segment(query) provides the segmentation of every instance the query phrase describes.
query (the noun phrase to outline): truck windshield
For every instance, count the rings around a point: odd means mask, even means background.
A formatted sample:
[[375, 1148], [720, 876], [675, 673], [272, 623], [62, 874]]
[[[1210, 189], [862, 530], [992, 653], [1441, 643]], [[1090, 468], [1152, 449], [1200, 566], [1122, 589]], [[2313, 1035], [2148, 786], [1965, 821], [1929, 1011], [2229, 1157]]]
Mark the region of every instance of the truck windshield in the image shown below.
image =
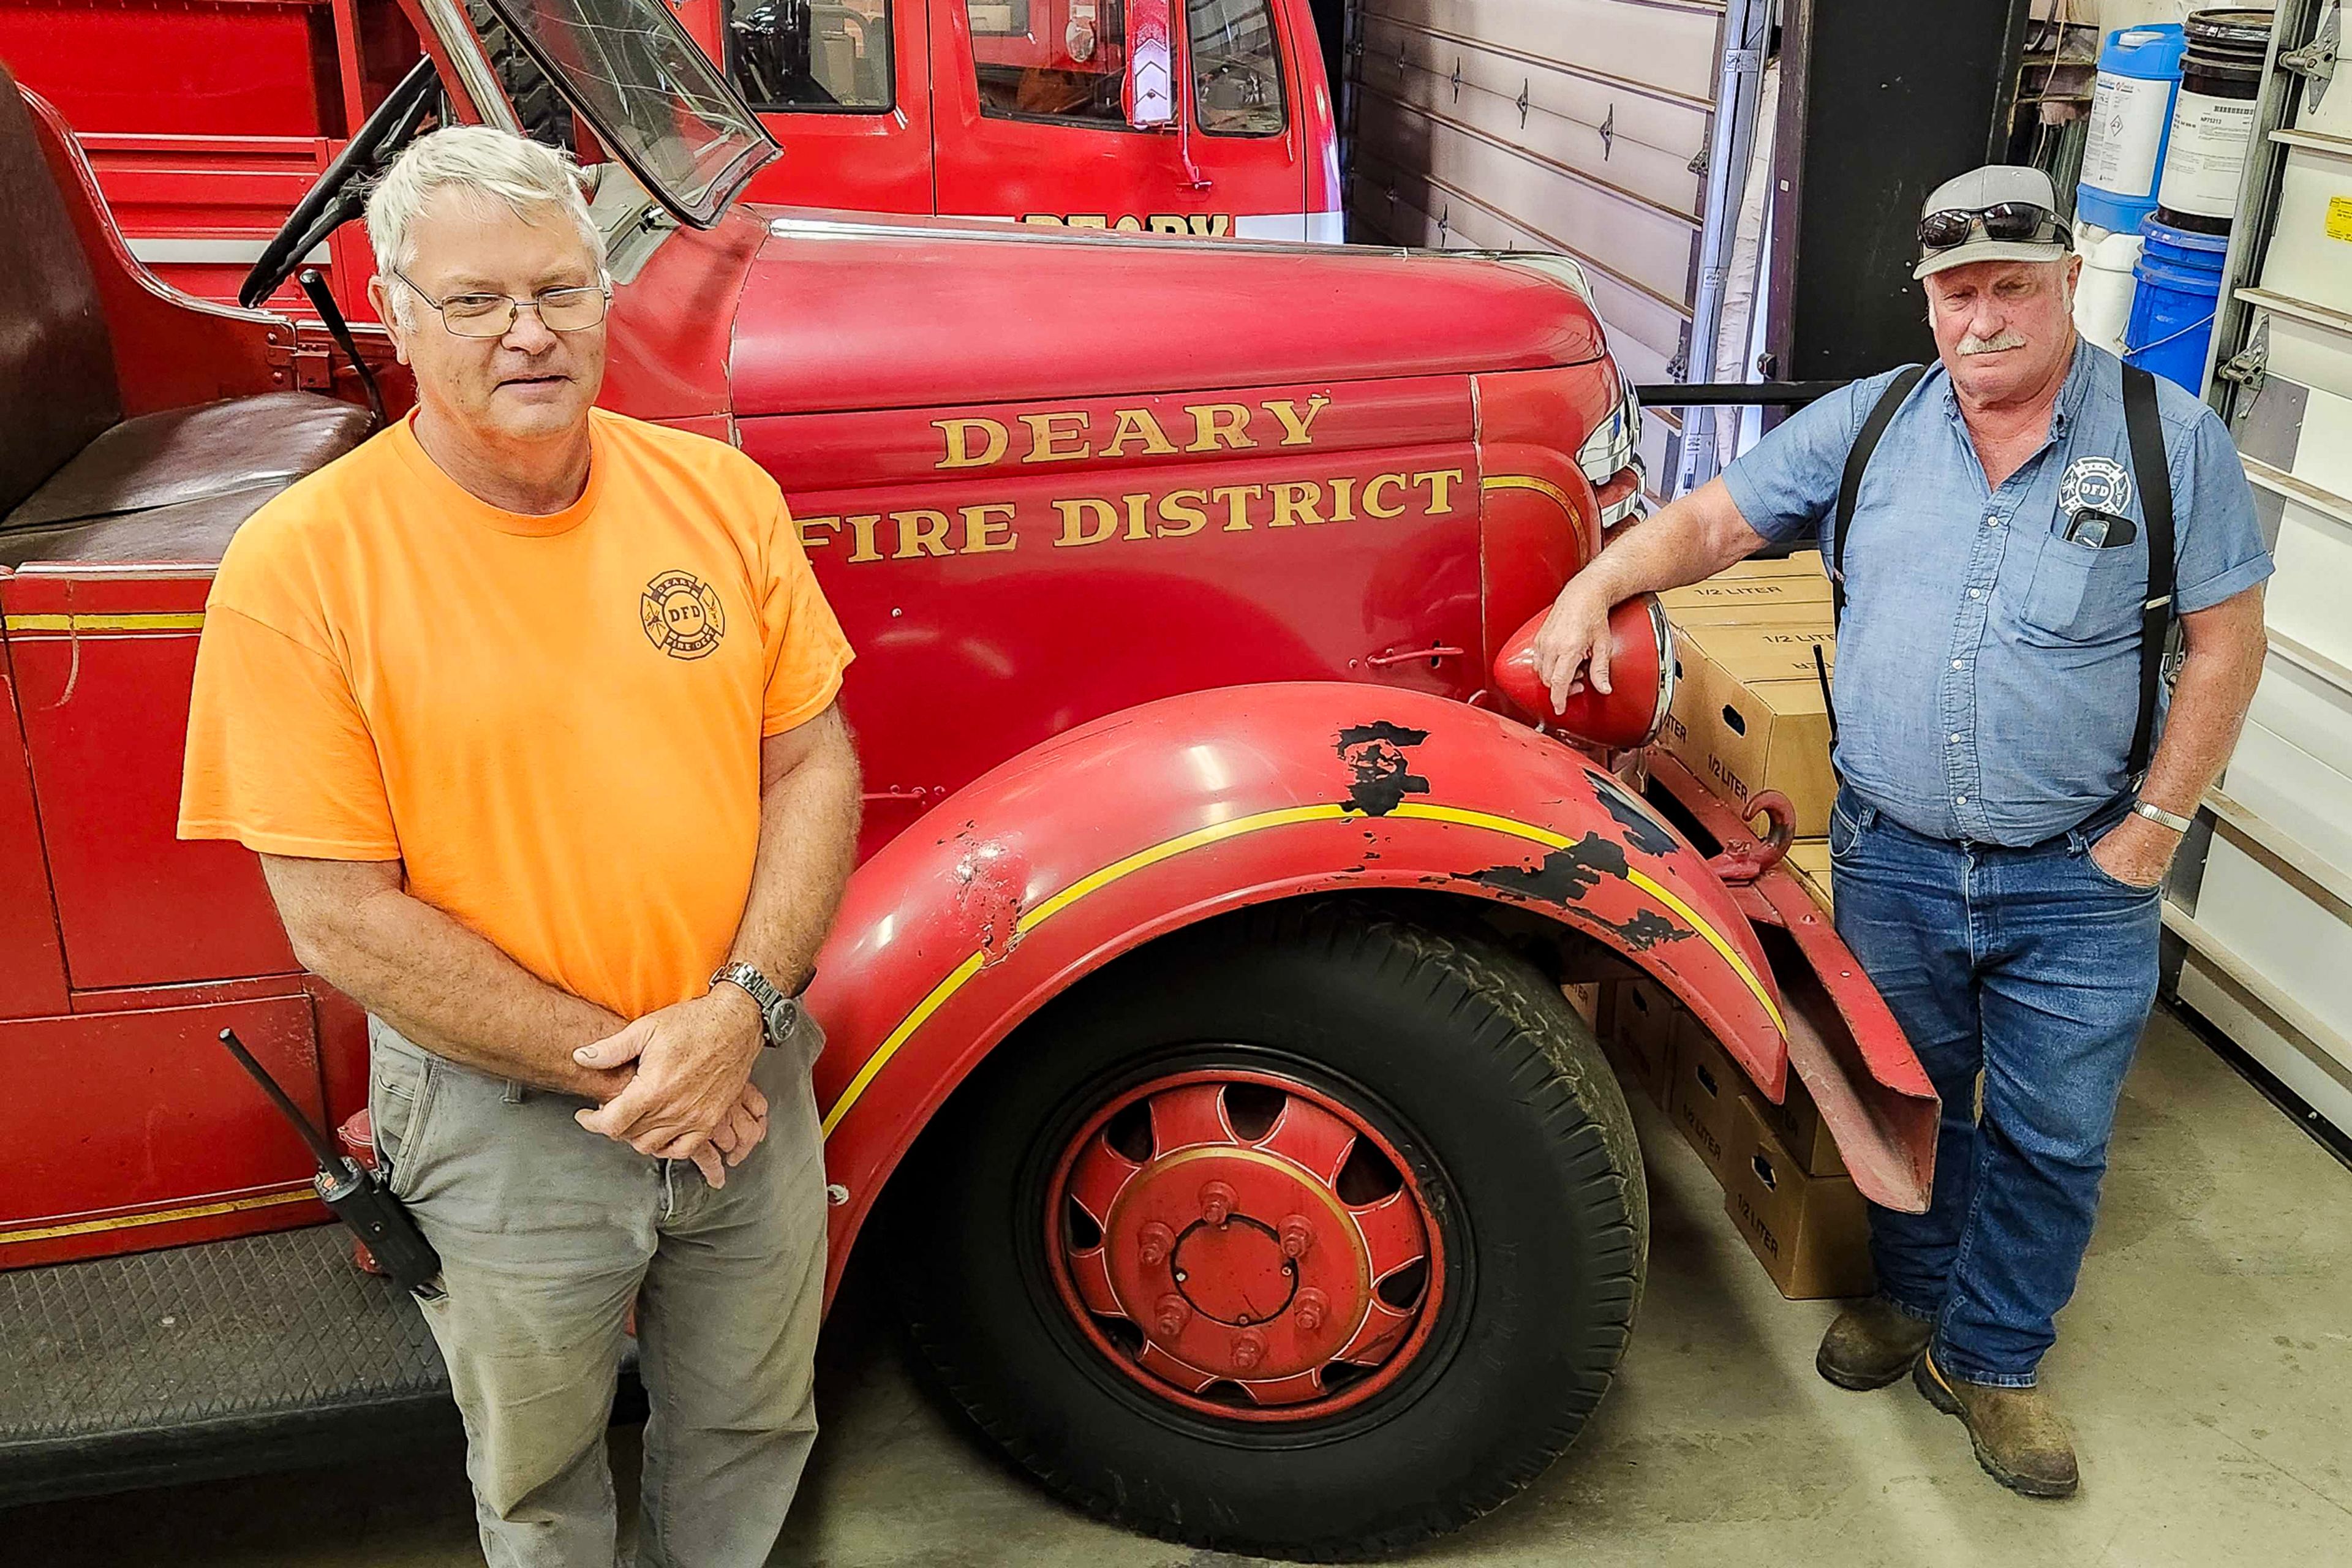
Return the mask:
[[701, 227], [713, 224], [745, 182], [781, 151], [659, 0], [490, 0], [528, 50], [557, 80], [603, 142], [679, 219]]

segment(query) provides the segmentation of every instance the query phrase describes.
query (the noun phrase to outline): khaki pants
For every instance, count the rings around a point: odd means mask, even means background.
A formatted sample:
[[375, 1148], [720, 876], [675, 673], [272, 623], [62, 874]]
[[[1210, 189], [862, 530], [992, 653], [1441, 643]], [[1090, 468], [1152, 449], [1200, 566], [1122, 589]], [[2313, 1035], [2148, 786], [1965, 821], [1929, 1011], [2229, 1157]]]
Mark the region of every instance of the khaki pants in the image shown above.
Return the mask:
[[625, 1346], [625, 1315], [636, 1299], [640, 1372], [650, 1401], [642, 1478], [639, 1563], [646, 1568], [749, 1568], [767, 1561], [814, 1442], [813, 1361], [822, 1307], [825, 1212], [821, 1141], [808, 1068], [820, 1036], [804, 1021], [807, 1049], [764, 1049], [752, 1075], [771, 1102], [768, 1137], [715, 1191], [690, 1162], [650, 1159], [574, 1123], [580, 1099], [509, 1084], [432, 1056], [372, 1018], [371, 1116], [392, 1191], [407, 1204], [443, 1260], [446, 1298], [423, 1309], [450, 1371], [468, 1441], [467, 1463], [486, 1560], [496, 1568], [604, 1568], [615, 1561], [615, 1510], [604, 1439]]

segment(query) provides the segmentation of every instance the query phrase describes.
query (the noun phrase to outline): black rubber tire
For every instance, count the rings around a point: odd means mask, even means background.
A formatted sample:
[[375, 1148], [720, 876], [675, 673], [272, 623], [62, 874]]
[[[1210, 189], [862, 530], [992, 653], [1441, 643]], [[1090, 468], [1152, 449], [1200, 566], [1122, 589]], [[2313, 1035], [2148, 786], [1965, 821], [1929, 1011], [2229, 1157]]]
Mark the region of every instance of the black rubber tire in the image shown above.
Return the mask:
[[513, 106], [525, 135], [564, 151], [576, 151], [571, 107], [551, 79], [511, 33], [494, 8], [481, 0], [464, 0], [467, 16], [481, 39], [491, 67]]
[[[1569, 1447], [1611, 1384], [1637, 1310], [1646, 1258], [1648, 1212], [1630, 1112], [1589, 1028], [1541, 973], [1474, 931], [1442, 931], [1348, 900], [1256, 910], [1179, 933], [1074, 989], [984, 1062], [893, 1180], [886, 1244], [896, 1289], [916, 1342], [953, 1395], [989, 1435], [1066, 1500], [1130, 1528], [1217, 1551], [1324, 1562], [1379, 1556], [1457, 1528], [1508, 1500]], [[1158, 1398], [1109, 1363], [1066, 1316], [1045, 1272], [1042, 1204], [1052, 1164], [1081, 1122], [1112, 1095], [1165, 1071], [1206, 1065], [1265, 1068], [1308, 1080], [1380, 1129], [1411, 1165], [1446, 1238], [1446, 1287], [1430, 1342], [1397, 1382], [1358, 1407], [1313, 1423], [1258, 1425], [1197, 1415]]]

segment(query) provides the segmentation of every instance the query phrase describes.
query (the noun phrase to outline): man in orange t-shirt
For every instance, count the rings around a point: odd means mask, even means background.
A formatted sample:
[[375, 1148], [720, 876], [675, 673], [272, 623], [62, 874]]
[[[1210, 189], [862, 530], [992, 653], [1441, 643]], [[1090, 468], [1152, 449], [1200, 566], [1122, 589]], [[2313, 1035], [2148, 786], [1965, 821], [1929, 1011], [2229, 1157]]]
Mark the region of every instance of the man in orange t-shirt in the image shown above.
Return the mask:
[[851, 653], [812, 575], [774, 480], [727, 445], [598, 412], [608, 293], [601, 239], [561, 155], [499, 132], [465, 127], [424, 137], [400, 157], [369, 203], [376, 308], [417, 380], [416, 413], [263, 508], [234, 539], [209, 599], [191, 714], [180, 833], [239, 840], [257, 852], [298, 957], [371, 1014], [373, 1125], [389, 1182], [444, 1259], [443, 1296], [424, 1305], [464, 1414], [483, 1549], [494, 1564], [611, 1563], [616, 1524], [603, 1440], [633, 1298], [648, 1394], [640, 1561], [705, 1565], [765, 1562], [815, 1435], [810, 1383], [824, 1274], [824, 1182], [810, 1072], [822, 1036], [797, 1005], [854, 859], [858, 768], [835, 700]]

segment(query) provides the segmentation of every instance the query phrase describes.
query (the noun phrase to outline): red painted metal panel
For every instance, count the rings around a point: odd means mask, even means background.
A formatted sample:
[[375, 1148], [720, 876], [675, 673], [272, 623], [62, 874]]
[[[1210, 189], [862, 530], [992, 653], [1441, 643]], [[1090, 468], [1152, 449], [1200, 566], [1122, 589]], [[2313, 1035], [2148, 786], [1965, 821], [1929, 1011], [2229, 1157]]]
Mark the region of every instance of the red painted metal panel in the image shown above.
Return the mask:
[[[1289, 387], [1232, 394], [743, 422], [742, 449], [782, 476], [811, 560], [861, 660], [844, 703], [858, 732], [871, 789], [865, 847], [876, 849], [926, 805], [1013, 753], [1064, 729], [1160, 697], [1255, 679], [1355, 679], [1465, 698], [1486, 681], [1479, 659], [1477, 486], [1467, 384], [1457, 377], [1362, 386]], [[1003, 431], [998, 460], [947, 466], [986, 456]]]
[[320, 67], [332, 96], [333, 67], [331, 16], [325, 0], [12, 0], [0, 10], [0, 55], [21, 81], [57, 103], [79, 131], [316, 136], [331, 123], [321, 112]]
[[[205, 1007], [0, 1022], [0, 1069], [12, 1088], [0, 1105], [0, 1268], [280, 1228], [320, 1217], [315, 1201], [272, 1201], [315, 1169], [305, 1149], [213, 1037], [231, 1026], [307, 1112], [322, 1112], [310, 998], [298, 996]], [[227, 1211], [155, 1222], [156, 1215], [217, 1205]]]
[[76, 987], [127, 987], [294, 972], [297, 968], [252, 853], [231, 843], [178, 841], [175, 831], [187, 708], [197, 641], [195, 629], [13, 631], [10, 637], [69, 972]]
[[19, 717], [16, 689], [6, 647], [0, 642], [0, 1017], [65, 1012], [67, 1005], [63, 956]]
[[606, 380], [599, 401], [603, 405], [636, 417], [671, 421], [730, 412], [730, 360], [738, 305], [753, 260], [767, 238], [760, 217], [738, 205], [710, 231], [682, 229], [668, 236], [635, 277], [617, 286], [609, 321]]
[[1465, 258], [1440, 261], [1359, 249], [1305, 255], [1245, 246], [1181, 246], [1042, 229], [1013, 237], [991, 228], [911, 227], [868, 237], [794, 231], [773, 237], [751, 270], [735, 333], [735, 407], [740, 416], [1118, 395], [1266, 384], [1275, 366], [1288, 381], [1353, 381], [1582, 363], [1602, 357], [1601, 330], [1587, 306], [1565, 287], [1518, 267]]

